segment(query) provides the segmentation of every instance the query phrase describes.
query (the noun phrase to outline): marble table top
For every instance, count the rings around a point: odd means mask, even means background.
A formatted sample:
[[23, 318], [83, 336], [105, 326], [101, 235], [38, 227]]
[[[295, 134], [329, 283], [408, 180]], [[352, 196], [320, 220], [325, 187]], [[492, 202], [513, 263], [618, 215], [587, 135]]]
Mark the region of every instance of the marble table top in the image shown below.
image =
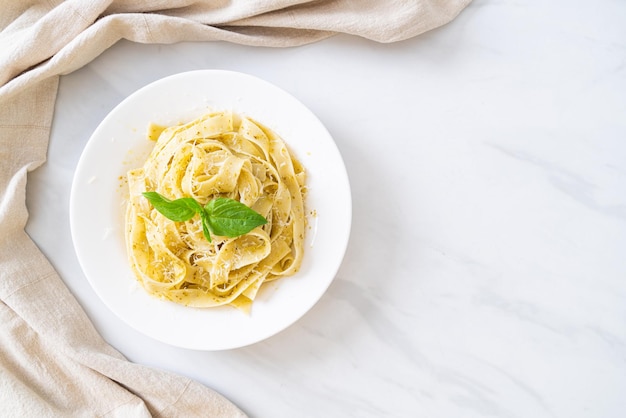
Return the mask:
[[[253, 417], [622, 417], [626, 404], [626, 2], [507, 2], [476, 0], [451, 24], [416, 38], [393, 44], [381, 44], [342, 35], [301, 47], [283, 49], [257, 48], [217, 42], [150, 46], [121, 41], [85, 67], [61, 78], [47, 163], [29, 175], [27, 197], [30, 216], [27, 231], [51, 261], [105, 339], [132, 361], [187, 375], [219, 391]], [[164, 76], [196, 69], [223, 69], [246, 72], [271, 82], [297, 97], [319, 117], [332, 135], [344, 159], [352, 187], [353, 225], [347, 252], [333, 284], [313, 309], [288, 329], [260, 343], [230, 351], [206, 352], [181, 349], [152, 340], [132, 329], [110, 312], [92, 290], [78, 263], [71, 240], [68, 207], [73, 174], [83, 148], [95, 128], [111, 109], [137, 89]]]

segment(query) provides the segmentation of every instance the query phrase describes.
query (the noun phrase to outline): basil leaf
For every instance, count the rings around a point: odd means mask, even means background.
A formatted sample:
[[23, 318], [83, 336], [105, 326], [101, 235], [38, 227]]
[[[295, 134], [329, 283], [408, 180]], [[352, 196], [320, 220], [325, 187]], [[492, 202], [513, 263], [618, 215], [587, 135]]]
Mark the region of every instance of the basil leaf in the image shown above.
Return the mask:
[[191, 219], [196, 213], [204, 211], [203, 210], [199, 203], [194, 198], [182, 198], [174, 200], [170, 200], [156, 192], [144, 192], [142, 196], [146, 197], [157, 211], [167, 218], [173, 221], [181, 222]]
[[170, 220], [177, 222], [183, 222], [191, 219], [194, 215], [199, 214], [201, 218], [203, 234], [210, 243], [212, 234], [230, 237], [236, 237], [247, 233], [256, 227], [267, 223], [266, 219], [261, 215], [242, 203], [233, 199], [225, 198], [219, 198], [212, 200], [203, 207], [193, 198], [180, 198], [172, 201], [156, 192], [152, 191], [143, 193], [157, 211]]
[[204, 208], [208, 216], [208, 221], [211, 231], [216, 235], [231, 237], [239, 236], [247, 233], [256, 227], [267, 223], [267, 220], [261, 215], [244, 204], [236, 200], [228, 198], [217, 198], [208, 202]]
[[211, 238], [210, 233], [211, 227], [209, 221], [209, 217], [207, 213], [203, 208], [200, 213], [202, 223], [203, 233], [208, 242], [211, 242]]

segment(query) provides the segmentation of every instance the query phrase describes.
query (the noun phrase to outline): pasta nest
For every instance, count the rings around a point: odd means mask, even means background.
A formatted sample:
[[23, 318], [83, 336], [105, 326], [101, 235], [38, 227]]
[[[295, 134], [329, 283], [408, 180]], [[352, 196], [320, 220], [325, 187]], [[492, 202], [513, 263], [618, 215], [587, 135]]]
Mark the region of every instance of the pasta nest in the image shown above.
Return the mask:
[[[218, 112], [208, 114], [186, 124], [167, 127], [151, 126], [148, 136], [157, 140], [143, 167], [128, 171], [129, 197], [126, 213], [126, 243], [130, 263], [137, 280], [148, 293], [184, 305], [203, 308], [227, 305], [249, 312], [252, 302], [263, 284], [295, 273], [301, 266], [304, 248], [305, 223], [304, 206], [306, 193], [304, 168], [276, 133], [250, 118], [231, 112]], [[265, 217], [268, 223], [238, 237], [214, 236], [210, 243], [203, 235], [201, 220], [197, 216], [185, 222], [173, 222], [156, 211], [141, 194], [146, 191], [155, 191], [170, 199], [192, 197], [203, 205], [217, 197], [227, 197], [240, 201]]]

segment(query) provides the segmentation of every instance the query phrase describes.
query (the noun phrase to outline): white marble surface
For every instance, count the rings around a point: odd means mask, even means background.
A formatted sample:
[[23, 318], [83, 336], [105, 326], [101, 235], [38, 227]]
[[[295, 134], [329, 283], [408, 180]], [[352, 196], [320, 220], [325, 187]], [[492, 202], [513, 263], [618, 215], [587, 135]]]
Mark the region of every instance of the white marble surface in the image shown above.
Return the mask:
[[[31, 215], [27, 230], [60, 273], [106, 340], [133, 361], [188, 375], [224, 394], [253, 417], [623, 417], [626, 409], [626, 3], [622, 1], [552, 1], [509, 2], [477, 0], [453, 23], [420, 37], [396, 44], [384, 45], [342, 35], [312, 45], [287, 49], [263, 49], [220, 43], [191, 43], [166, 46], [119, 43], [86, 67], [62, 78], [47, 163], [29, 176], [27, 203]], [[199, 352], [175, 348], [152, 340], [129, 328], [104, 307], [88, 284], [78, 264], [70, 237], [68, 206], [72, 176], [84, 144], [103, 117], [126, 96], [151, 81], [178, 72], [207, 68], [229, 69], [253, 74], [284, 88], [310, 107], [328, 127], [343, 155], [351, 181], [354, 205], [351, 241], [336, 280], [319, 303], [304, 318], [280, 334], [254, 346], [223, 352]]]

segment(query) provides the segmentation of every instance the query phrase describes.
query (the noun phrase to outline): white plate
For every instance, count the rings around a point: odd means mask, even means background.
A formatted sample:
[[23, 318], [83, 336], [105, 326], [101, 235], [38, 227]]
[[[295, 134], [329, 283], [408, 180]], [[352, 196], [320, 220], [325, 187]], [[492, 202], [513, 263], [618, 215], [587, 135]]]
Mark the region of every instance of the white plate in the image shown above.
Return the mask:
[[[179, 347], [204, 350], [222, 350], [245, 346], [268, 338], [297, 321], [318, 301], [333, 280], [343, 258], [349, 237], [351, 222], [351, 195], [345, 167], [335, 143], [321, 122], [299, 101], [274, 85], [249, 75], [229, 71], [203, 70], [179, 74], [159, 80], [139, 90], [120, 103], [98, 126], [84, 149], [73, 180], [70, 202], [70, 220], [73, 242], [82, 269], [97, 294], [112, 311], [133, 328], [155, 339]], [[150, 296], [138, 284], [128, 264], [124, 236], [124, 216], [127, 194], [125, 175], [128, 170], [142, 165], [153, 144], [146, 139], [146, 128], [150, 122], [166, 125], [189, 121], [209, 111], [228, 109], [250, 116], [277, 132], [301, 161], [308, 173], [306, 210], [309, 224], [302, 267], [296, 275], [267, 284], [254, 302], [249, 316], [229, 307], [199, 309], [182, 306]]]

